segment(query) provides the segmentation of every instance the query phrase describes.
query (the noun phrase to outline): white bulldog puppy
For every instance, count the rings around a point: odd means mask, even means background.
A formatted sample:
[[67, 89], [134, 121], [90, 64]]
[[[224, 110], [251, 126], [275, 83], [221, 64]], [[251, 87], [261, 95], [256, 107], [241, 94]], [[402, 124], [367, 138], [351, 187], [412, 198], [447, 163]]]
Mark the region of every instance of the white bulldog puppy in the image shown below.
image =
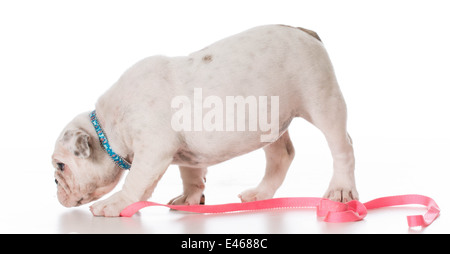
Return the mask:
[[118, 216], [123, 209], [134, 202], [148, 199], [170, 163], [179, 165], [184, 189], [181, 195], [171, 200], [171, 204], [198, 204], [202, 202], [207, 167], [260, 148], [264, 149], [267, 163], [264, 176], [258, 187], [242, 192], [239, 196], [243, 202], [272, 198], [283, 181], [294, 156], [294, 148], [288, 134], [288, 127], [293, 117], [302, 117], [320, 129], [325, 136], [333, 159], [333, 176], [324, 197], [343, 202], [358, 199], [354, 175], [354, 154], [351, 140], [346, 127], [347, 116], [346, 105], [337, 82], [331, 62], [318, 35], [310, 30], [280, 25], [268, 25], [251, 29], [217, 42], [201, 50], [184, 57], [155, 56], [144, 59], [133, 66], [97, 101], [95, 111], [80, 114], [66, 126], [57, 140], [52, 158], [57, 186], [57, 195], [61, 204], [67, 207], [77, 206], [98, 199], [115, 187], [125, 170], [129, 169], [122, 189], [108, 198], [94, 203], [90, 211], [96, 216]]

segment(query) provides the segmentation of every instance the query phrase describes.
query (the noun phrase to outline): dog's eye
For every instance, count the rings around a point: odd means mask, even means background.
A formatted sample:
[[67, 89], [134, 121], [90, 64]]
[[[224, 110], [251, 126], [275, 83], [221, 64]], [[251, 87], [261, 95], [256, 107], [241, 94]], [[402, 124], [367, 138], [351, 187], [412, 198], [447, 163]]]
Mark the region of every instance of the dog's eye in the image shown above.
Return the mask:
[[59, 170], [64, 171], [65, 165], [64, 163], [57, 163], [57, 166]]

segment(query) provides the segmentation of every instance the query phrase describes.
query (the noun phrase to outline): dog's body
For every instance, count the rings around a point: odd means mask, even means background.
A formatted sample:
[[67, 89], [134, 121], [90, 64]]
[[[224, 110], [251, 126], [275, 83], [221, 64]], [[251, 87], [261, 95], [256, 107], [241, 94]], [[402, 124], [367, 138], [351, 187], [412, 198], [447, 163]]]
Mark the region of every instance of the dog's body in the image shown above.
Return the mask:
[[[269, 25], [255, 28], [222, 40], [189, 56], [172, 58], [160, 56], [146, 58], [129, 69], [97, 102], [96, 111], [100, 122], [115, 152], [131, 162], [132, 166], [121, 191], [91, 206], [93, 215], [117, 216], [124, 207], [136, 201], [149, 199], [158, 181], [170, 164], [179, 164], [185, 192], [172, 200], [172, 204], [199, 204], [202, 195], [207, 167], [263, 147], [267, 161], [266, 173], [262, 181], [256, 188], [244, 192], [240, 195], [242, 202], [271, 198], [283, 181], [295, 153], [287, 131], [288, 126], [294, 117], [302, 117], [318, 127], [325, 135], [333, 157], [334, 173], [325, 197], [335, 200], [344, 201], [358, 198], [354, 177], [354, 158], [351, 140], [346, 129], [346, 106], [336, 80], [330, 60], [318, 36], [313, 31], [278, 25]], [[83, 113], [75, 118], [63, 131], [56, 144], [53, 162], [57, 170], [55, 174], [58, 184], [58, 198], [64, 206], [76, 206], [97, 199], [112, 189], [117, 183], [123, 171], [115, 165], [106, 153], [102, 150], [88, 113]], [[226, 96], [279, 96], [278, 135], [271, 137], [274, 142], [261, 142], [262, 131], [178, 131], [173, 129], [172, 118], [176, 111], [170, 104], [175, 96], [184, 96], [194, 102], [194, 88], [201, 88], [203, 97], [216, 96], [224, 101]]]

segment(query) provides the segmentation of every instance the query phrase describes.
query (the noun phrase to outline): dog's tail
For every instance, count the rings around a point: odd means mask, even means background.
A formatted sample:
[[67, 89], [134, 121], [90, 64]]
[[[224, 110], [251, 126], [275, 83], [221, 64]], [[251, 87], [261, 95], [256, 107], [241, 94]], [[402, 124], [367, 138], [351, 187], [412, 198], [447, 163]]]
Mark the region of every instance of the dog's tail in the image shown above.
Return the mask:
[[320, 38], [317, 33], [311, 30], [306, 29], [301, 27], [296, 27], [299, 29], [307, 33], [312, 36], [318, 40], [322, 42]]
[[280, 24], [280, 26], [288, 27], [291, 28], [298, 29], [304, 32], [305, 32], [311, 36], [315, 38], [321, 42], [322, 42], [320, 37], [319, 37], [317, 33], [311, 30], [300, 27], [294, 27], [286, 25], [284, 25]]

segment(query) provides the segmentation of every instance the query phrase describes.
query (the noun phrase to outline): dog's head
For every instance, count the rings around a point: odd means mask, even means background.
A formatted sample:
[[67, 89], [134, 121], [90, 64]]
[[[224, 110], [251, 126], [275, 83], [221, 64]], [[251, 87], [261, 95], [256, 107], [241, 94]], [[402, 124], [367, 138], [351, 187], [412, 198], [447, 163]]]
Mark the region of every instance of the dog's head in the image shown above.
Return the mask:
[[89, 113], [83, 113], [74, 118], [64, 129], [56, 142], [54, 152], [52, 156], [52, 163], [55, 169], [55, 181], [57, 185], [57, 196], [59, 201], [63, 206], [68, 207], [78, 206], [92, 201], [98, 199], [113, 189], [117, 184], [123, 171], [110, 159], [108, 154], [102, 149], [94, 128], [90, 122]]

